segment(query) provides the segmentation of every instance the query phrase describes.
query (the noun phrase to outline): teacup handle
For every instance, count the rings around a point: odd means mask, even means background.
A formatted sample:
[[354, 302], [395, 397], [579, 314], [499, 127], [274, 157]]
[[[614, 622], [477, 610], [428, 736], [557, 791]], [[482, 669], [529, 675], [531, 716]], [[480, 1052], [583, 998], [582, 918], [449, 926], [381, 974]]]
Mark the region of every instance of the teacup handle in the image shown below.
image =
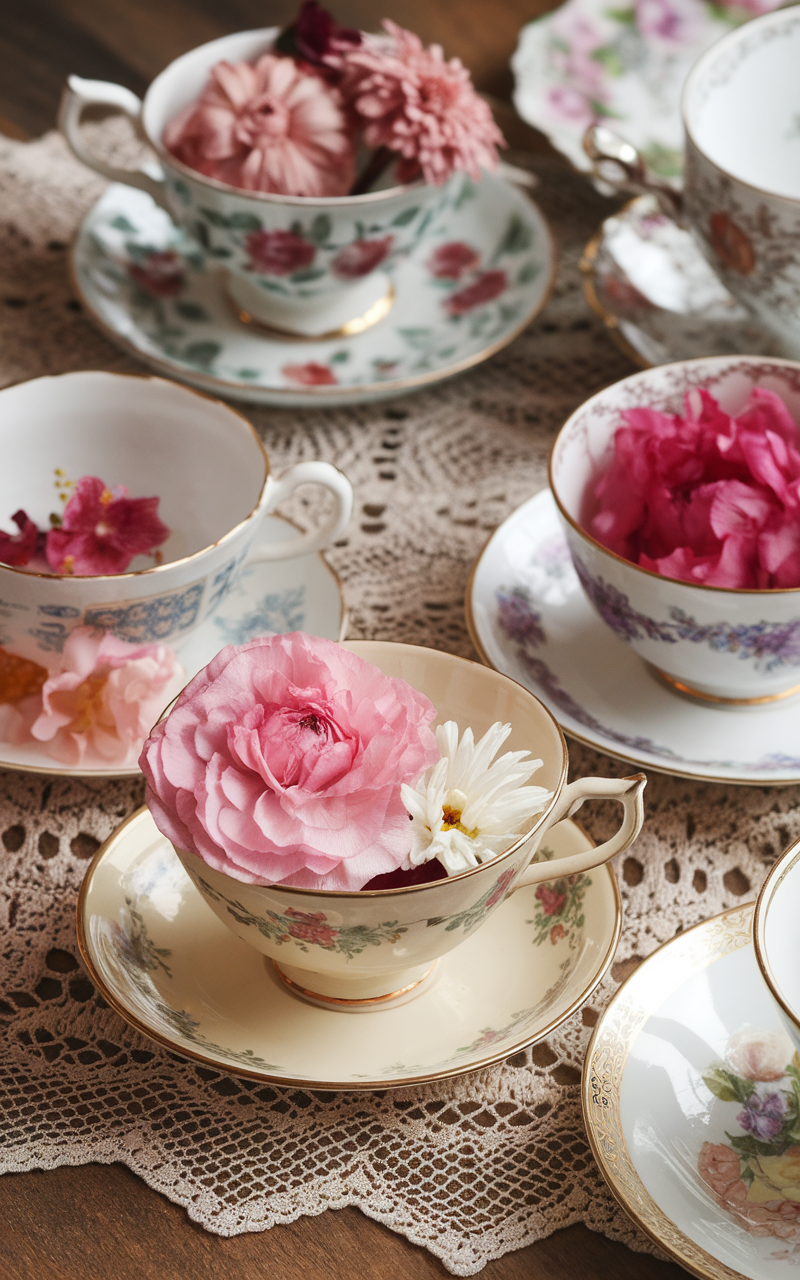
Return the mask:
[[583, 148], [592, 163], [593, 176], [601, 183], [618, 192], [653, 195], [666, 216], [682, 224], [683, 204], [681, 193], [651, 177], [643, 158], [635, 147], [605, 125], [591, 125], [583, 135]]
[[322, 461], [309, 461], [293, 465], [277, 479], [270, 478], [266, 513], [272, 511], [300, 485], [310, 483], [319, 484], [334, 495], [334, 509], [320, 528], [303, 533], [290, 540], [253, 547], [247, 558], [248, 563], [288, 559], [322, 550], [333, 542], [343, 531], [351, 518], [353, 503], [353, 491], [350, 482], [345, 475], [330, 463]]
[[130, 119], [137, 133], [142, 134], [140, 121], [142, 102], [133, 92], [122, 86], [109, 82], [90, 80], [71, 75], [62, 96], [58, 119], [59, 126], [70, 148], [80, 161], [108, 179], [144, 190], [160, 205], [165, 208], [163, 173], [156, 161], [141, 169], [125, 169], [110, 165], [87, 149], [82, 135], [81, 124], [84, 110], [90, 106], [106, 106], [115, 108]]
[[510, 891], [552, 879], [581, 873], [601, 865], [617, 854], [626, 851], [638, 835], [645, 819], [642, 794], [647, 782], [646, 775], [640, 773], [624, 779], [595, 778], [591, 777], [579, 779], [564, 788], [549, 818], [546, 830], [576, 812], [586, 799], [617, 799], [623, 807], [622, 822], [617, 832], [608, 840], [585, 852], [551, 862], [532, 862]]

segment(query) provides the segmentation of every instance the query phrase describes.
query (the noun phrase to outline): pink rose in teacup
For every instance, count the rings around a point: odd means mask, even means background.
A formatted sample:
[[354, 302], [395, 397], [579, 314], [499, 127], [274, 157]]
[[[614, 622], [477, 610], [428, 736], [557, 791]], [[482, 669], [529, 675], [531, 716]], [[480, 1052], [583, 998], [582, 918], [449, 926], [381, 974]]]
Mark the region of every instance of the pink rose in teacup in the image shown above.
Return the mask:
[[258, 638], [243, 646], [226, 648], [185, 688], [168, 717], [155, 726], [139, 761], [148, 783], [147, 801], [158, 827], [178, 849], [193, 852], [212, 867], [242, 881], [258, 884], [285, 883], [306, 889], [357, 890], [374, 877], [398, 869], [409, 850], [409, 816], [399, 794], [402, 782], [412, 783], [440, 756], [430, 726], [437, 712], [427, 697], [333, 642], [297, 633]]

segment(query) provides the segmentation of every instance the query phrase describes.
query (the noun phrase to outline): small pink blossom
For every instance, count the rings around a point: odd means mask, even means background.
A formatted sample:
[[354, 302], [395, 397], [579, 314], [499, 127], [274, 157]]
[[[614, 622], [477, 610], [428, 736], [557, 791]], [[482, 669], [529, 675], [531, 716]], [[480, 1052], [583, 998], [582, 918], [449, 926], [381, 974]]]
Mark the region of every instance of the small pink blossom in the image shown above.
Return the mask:
[[390, 234], [380, 239], [372, 240], [359, 240], [341, 250], [332, 261], [331, 268], [334, 275], [343, 280], [354, 280], [367, 275], [376, 269], [388, 255], [394, 241], [394, 236]]
[[478, 181], [482, 169], [495, 169], [498, 163], [497, 146], [506, 145], [486, 103], [475, 92], [466, 69], [458, 59], [445, 60], [440, 45], [425, 48], [417, 36], [387, 19], [382, 23], [389, 37], [368, 37], [361, 46], [345, 54], [342, 91], [348, 106], [364, 125], [364, 140], [370, 148], [385, 147], [401, 156], [396, 175], [401, 182], [411, 181], [421, 172], [426, 182], [437, 185], [446, 181], [455, 171], [465, 171]]
[[334, 949], [336, 942], [336, 931], [327, 921], [326, 913], [318, 912], [305, 912], [290, 907], [285, 912], [284, 921], [289, 918], [288, 934], [293, 938], [329, 949]]
[[245, 243], [250, 260], [249, 268], [256, 273], [280, 276], [288, 275], [299, 269], [307, 267], [313, 262], [316, 252], [316, 246], [295, 233], [279, 229], [272, 231], [254, 231], [247, 236]]
[[308, 197], [343, 196], [351, 187], [354, 175], [354, 153], [339, 91], [319, 76], [304, 71], [292, 58], [263, 54], [255, 64], [219, 62], [213, 69], [200, 98], [168, 123], [163, 136], [164, 145], [178, 160], [204, 175], [240, 189]]
[[19, 509], [11, 518], [19, 530], [19, 534], [13, 535], [0, 530], [0, 563], [16, 567], [22, 567], [28, 564], [37, 551], [40, 537], [38, 528], [23, 509]]
[[128, 269], [132, 279], [148, 292], [158, 297], [171, 297], [179, 294], [183, 286], [183, 278], [182, 261], [174, 251], [153, 251], [140, 261], [131, 264]]
[[283, 366], [281, 370], [282, 375], [289, 381], [301, 386], [316, 386], [337, 385], [337, 380], [335, 375], [329, 367], [315, 362], [308, 362], [304, 364], [291, 364]]
[[482, 274], [471, 284], [449, 297], [443, 306], [450, 316], [457, 316], [465, 313], [480, 305], [493, 300], [505, 291], [508, 283], [506, 273], [501, 270], [492, 270]]
[[469, 271], [476, 267], [480, 260], [480, 256], [476, 250], [464, 242], [454, 241], [437, 246], [426, 264], [428, 269], [435, 278], [456, 280], [461, 278]]
[[67, 764], [94, 766], [133, 763], [152, 725], [167, 704], [178, 692], [186, 676], [171, 648], [161, 644], [135, 645], [85, 626], [70, 633], [65, 644], [60, 668], [50, 673], [41, 690], [41, 709], [29, 732], [50, 756]]
[[437, 712], [428, 699], [403, 681], [385, 676], [379, 669], [334, 642], [298, 633], [257, 638], [241, 647], [227, 647], [188, 685], [167, 717], [154, 727], [139, 761], [148, 783], [147, 801], [157, 825], [178, 849], [190, 851], [229, 876], [251, 883], [284, 883], [304, 888], [358, 890], [372, 877], [400, 868], [411, 846], [408, 816], [401, 798], [401, 783], [413, 783], [440, 756], [430, 725]]
[[46, 541], [46, 555], [49, 566], [55, 573], [93, 576], [124, 573], [135, 556], [152, 552], [169, 537], [170, 529], [157, 517], [158, 497], [130, 499], [124, 486], [109, 489], [98, 477], [84, 476], [77, 482], [74, 493], [64, 509], [61, 527], [49, 530]]
[[685, 45], [691, 43], [696, 37], [701, 20], [695, 0], [635, 0], [634, 6], [636, 26], [640, 34], [646, 39], [656, 38], [675, 45]]
[[590, 530], [601, 543], [624, 558], [670, 578], [726, 588], [786, 588], [800, 586], [800, 433], [782, 400], [773, 392], [755, 387], [745, 408], [734, 418], [724, 412], [707, 391], [693, 391], [687, 395], [684, 415], [668, 414], [648, 406], [623, 413], [625, 425], [615, 432], [613, 461], [594, 488], [597, 509], [590, 521]]

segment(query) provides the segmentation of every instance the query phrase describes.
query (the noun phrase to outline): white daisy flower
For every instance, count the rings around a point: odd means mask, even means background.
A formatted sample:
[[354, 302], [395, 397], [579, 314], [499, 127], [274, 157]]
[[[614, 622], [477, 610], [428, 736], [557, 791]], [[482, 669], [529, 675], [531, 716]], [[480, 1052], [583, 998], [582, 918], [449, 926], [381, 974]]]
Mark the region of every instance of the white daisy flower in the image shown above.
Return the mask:
[[476, 745], [471, 727], [460, 738], [457, 723], [449, 721], [436, 729], [436, 739], [443, 757], [413, 786], [402, 784], [401, 798], [412, 819], [412, 847], [404, 864], [406, 870], [438, 857], [450, 876], [492, 859], [514, 842], [523, 824], [546, 807], [554, 794], [541, 787], [523, 785], [542, 764], [542, 759], [530, 760], [528, 751], [509, 752], [490, 763], [511, 731], [511, 724], [494, 723]]

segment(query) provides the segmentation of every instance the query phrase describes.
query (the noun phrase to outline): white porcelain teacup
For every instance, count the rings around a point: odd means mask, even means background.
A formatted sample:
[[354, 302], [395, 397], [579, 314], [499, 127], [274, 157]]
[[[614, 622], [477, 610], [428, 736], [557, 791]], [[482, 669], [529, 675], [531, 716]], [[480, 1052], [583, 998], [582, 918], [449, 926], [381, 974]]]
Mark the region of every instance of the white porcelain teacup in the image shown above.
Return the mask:
[[623, 411], [647, 406], [669, 413], [683, 412], [685, 394], [693, 388], [709, 390], [727, 412], [735, 414], [743, 408], [755, 386], [779, 393], [796, 422], [800, 425], [800, 363], [761, 357], [733, 356], [704, 358], [659, 366], [630, 376], [594, 395], [569, 417], [555, 441], [550, 460], [550, 483], [564, 526], [573, 562], [589, 601], [606, 624], [677, 689], [717, 704], [766, 703], [800, 691], [800, 589], [732, 589], [695, 584], [668, 578], [627, 561], [599, 543], [587, 530], [592, 514], [592, 486], [612, 460], [614, 432], [624, 424]]
[[728, 289], [750, 310], [761, 326], [775, 337], [784, 355], [800, 357], [800, 71], [800, 8], [793, 6], [760, 16], [727, 34], [700, 57], [686, 81], [682, 103], [686, 141], [683, 197], [648, 180], [636, 150], [600, 126], [589, 131], [585, 144], [600, 177], [625, 190], [653, 190], [666, 210], [690, 228], [703, 252]]
[[753, 921], [753, 939], [756, 957], [762, 976], [776, 1004], [796, 1050], [800, 1054], [800, 934], [797, 928], [798, 904], [800, 900], [800, 839], [793, 842], [776, 861], [762, 887], [756, 905]]
[[[269, 327], [306, 336], [360, 332], [386, 315], [393, 297], [390, 279], [394, 267], [418, 245], [447, 189], [422, 182], [388, 187], [356, 196], [310, 198], [242, 191], [190, 169], [163, 146], [164, 127], [200, 96], [212, 67], [219, 61], [252, 61], [272, 48], [278, 27], [232, 34], [198, 47], [175, 60], [151, 83], [143, 102], [123, 86], [71, 76], [62, 101], [59, 124], [75, 156], [104, 176], [146, 190], [203, 248], [209, 262], [227, 272], [229, 294], [244, 318], [252, 318]], [[159, 157], [139, 170], [120, 169], [106, 163], [88, 149], [81, 128], [82, 113], [91, 105], [111, 106], [128, 115]]]
[[[164, 642], [178, 648], [220, 602], [249, 560], [279, 560], [321, 549], [338, 537], [350, 518], [353, 491], [346, 477], [328, 462], [299, 463], [277, 478], [270, 474], [269, 459], [251, 424], [235, 410], [204, 395], [154, 377], [125, 376], [101, 372], [79, 372], [33, 380], [0, 391], [0, 451], [6, 462], [0, 473], [0, 518], [5, 525], [13, 512], [22, 507], [41, 529], [48, 529], [50, 513], [62, 510], [54, 480], [56, 468], [73, 482], [85, 475], [97, 476], [109, 485], [124, 484], [131, 497], [159, 497], [159, 516], [172, 532], [161, 550], [162, 563], [139, 555], [126, 573], [99, 576], [59, 575], [0, 564], [0, 644], [46, 666], [74, 628], [87, 625], [109, 630], [121, 638], [134, 643]], [[252, 546], [264, 516], [304, 482], [320, 485], [334, 497], [334, 509], [320, 529], [275, 544]]]
[[[438, 724], [453, 718], [463, 730], [470, 724], [477, 739], [496, 721], [510, 722], [513, 729], [504, 749], [527, 750], [544, 762], [532, 780], [554, 794], [544, 812], [533, 817], [507, 850], [489, 862], [443, 880], [406, 888], [347, 892], [250, 885], [213, 869], [193, 853], [175, 850], [193, 882], [214, 912], [234, 933], [273, 960], [280, 975], [300, 996], [336, 1009], [356, 1011], [401, 1001], [419, 993], [434, 973], [435, 960], [461, 943], [512, 893], [524, 886], [585, 872], [628, 848], [638, 835], [643, 819], [644, 774], [622, 779], [582, 778], [566, 786], [568, 759], [564, 736], [545, 706], [510, 678], [462, 658], [425, 648], [395, 643], [362, 641], [346, 646], [391, 676], [400, 677], [428, 696], [438, 710]], [[531, 862], [549, 828], [591, 798], [618, 800], [624, 809], [621, 825], [613, 837], [592, 850], [553, 861]]]

